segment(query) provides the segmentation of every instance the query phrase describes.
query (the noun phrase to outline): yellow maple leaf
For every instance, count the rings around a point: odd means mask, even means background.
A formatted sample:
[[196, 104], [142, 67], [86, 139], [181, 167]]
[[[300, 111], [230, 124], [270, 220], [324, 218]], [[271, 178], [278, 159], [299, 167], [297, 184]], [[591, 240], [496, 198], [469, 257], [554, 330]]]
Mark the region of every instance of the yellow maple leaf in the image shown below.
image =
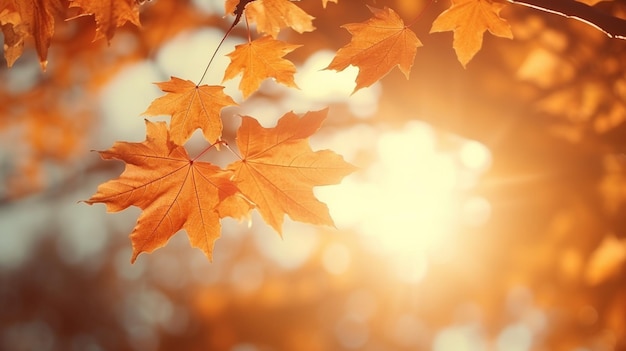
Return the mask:
[[257, 23], [257, 32], [269, 34], [275, 39], [282, 28], [289, 27], [299, 33], [314, 31], [315, 27], [312, 24], [313, 17], [288, 0], [256, 0], [248, 3], [245, 8], [246, 18], [252, 23]]
[[355, 91], [364, 87], [370, 86], [390, 72], [397, 65], [408, 80], [417, 49], [422, 44], [413, 31], [406, 27], [399, 15], [389, 8], [379, 9], [370, 7], [373, 17], [362, 23], [352, 23], [341, 26], [353, 35], [350, 43], [339, 49], [336, 55], [326, 69], [341, 71], [350, 65], [359, 67], [359, 73], [356, 79]]
[[290, 87], [297, 87], [293, 76], [296, 71], [296, 68], [293, 63], [281, 57], [301, 46], [290, 44], [274, 39], [270, 36], [265, 36], [245, 44], [237, 45], [234, 51], [227, 55], [231, 58], [231, 62], [227, 68], [224, 76], [223, 81], [229, 80], [241, 73], [242, 77], [239, 87], [243, 94], [244, 98], [246, 98], [259, 87], [262, 81], [267, 78], [273, 77], [278, 82]]
[[505, 4], [490, 0], [452, 0], [452, 6], [439, 15], [433, 23], [430, 32], [454, 31], [453, 46], [459, 60], [464, 67], [482, 47], [483, 35], [486, 30], [497, 36], [512, 39], [513, 35], [509, 24], [498, 15]]
[[221, 138], [222, 130], [222, 122], [220, 116], [221, 109], [227, 106], [236, 105], [235, 101], [229, 96], [223, 93], [224, 86], [212, 86], [204, 85], [198, 86], [193, 82], [175, 77], [171, 77], [171, 81], [156, 83], [159, 88], [167, 94], [154, 100], [143, 115], [153, 116], [162, 115], [171, 115], [171, 140], [178, 145], [183, 145], [191, 136], [196, 129], [201, 128], [207, 141], [214, 143]]
[[237, 145], [242, 155], [241, 160], [228, 165], [228, 169], [234, 172], [232, 179], [240, 191], [253, 202], [266, 222], [281, 234], [285, 213], [294, 220], [321, 225], [334, 225], [326, 205], [315, 197], [312, 187], [337, 184], [347, 175], [356, 170], [354, 166], [344, 161], [343, 157], [329, 150], [312, 151], [308, 140], [321, 126], [327, 115], [328, 109], [319, 111], [311, 111], [300, 117], [292, 112], [285, 114], [273, 128], [264, 128], [252, 117], [244, 116], [237, 134]]

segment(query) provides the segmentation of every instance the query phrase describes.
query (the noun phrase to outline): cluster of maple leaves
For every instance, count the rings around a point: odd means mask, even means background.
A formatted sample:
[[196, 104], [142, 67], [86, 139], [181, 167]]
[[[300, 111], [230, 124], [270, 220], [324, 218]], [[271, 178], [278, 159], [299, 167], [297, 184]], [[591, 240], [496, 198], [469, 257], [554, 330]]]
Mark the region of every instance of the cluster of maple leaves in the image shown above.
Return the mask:
[[[118, 142], [100, 155], [105, 159], [116, 159], [126, 162], [126, 168], [120, 177], [102, 184], [87, 203], [104, 203], [109, 211], [120, 211], [132, 205], [143, 210], [131, 235], [133, 250], [132, 262], [142, 252], [150, 252], [165, 245], [170, 237], [181, 229], [187, 230], [192, 246], [202, 249], [210, 259], [215, 241], [220, 235], [220, 219], [226, 217], [245, 218], [255, 207], [267, 223], [280, 233], [285, 213], [297, 221], [325, 225], [333, 225], [327, 206], [314, 197], [313, 186], [335, 184], [356, 168], [330, 150], [312, 151], [307, 139], [319, 129], [327, 114], [327, 110], [309, 112], [300, 117], [291, 112], [284, 115], [273, 128], [264, 128], [253, 117], [245, 116], [237, 133], [238, 159], [224, 169], [189, 156], [184, 146], [195, 130], [200, 128], [210, 147], [229, 146], [222, 138], [221, 109], [237, 103], [218, 85], [201, 85], [204, 75], [198, 83], [175, 77], [156, 85], [166, 94], [153, 101], [144, 114], [148, 116], [171, 115], [170, 124], [146, 122], [147, 139], [140, 143]], [[277, 40], [281, 29], [289, 28], [301, 33], [315, 30], [312, 17], [289, 0], [225, 0], [225, 12], [235, 17], [232, 28], [244, 17], [248, 25], [255, 24], [260, 37], [237, 46], [229, 55], [231, 61], [224, 74], [223, 81], [242, 75], [239, 87], [245, 99], [256, 91], [264, 79], [271, 78], [284, 85], [297, 88], [294, 78], [296, 66], [283, 57], [300, 46]], [[22, 53], [25, 39], [33, 37], [43, 70], [47, 62], [47, 51], [54, 33], [54, 19], [93, 15], [96, 23], [96, 39], [111, 39], [117, 28], [128, 22], [139, 26], [139, 3], [133, 0], [25, 0], [1, 0], [0, 21], [5, 39], [5, 57], [10, 67]], [[370, 7], [373, 16], [363, 22], [343, 25], [352, 35], [352, 41], [341, 48], [326, 69], [341, 71], [350, 65], [359, 67], [355, 91], [374, 84], [397, 65], [408, 79], [420, 40], [395, 11], [387, 7], [382, 9]], [[454, 31], [454, 47], [464, 67], [482, 45], [483, 33], [487, 30], [498, 36], [512, 38], [508, 24], [497, 15], [504, 4], [494, 0], [453, 0], [451, 6], [434, 21], [431, 32]], [[322, 0], [323, 7], [338, 0]]]

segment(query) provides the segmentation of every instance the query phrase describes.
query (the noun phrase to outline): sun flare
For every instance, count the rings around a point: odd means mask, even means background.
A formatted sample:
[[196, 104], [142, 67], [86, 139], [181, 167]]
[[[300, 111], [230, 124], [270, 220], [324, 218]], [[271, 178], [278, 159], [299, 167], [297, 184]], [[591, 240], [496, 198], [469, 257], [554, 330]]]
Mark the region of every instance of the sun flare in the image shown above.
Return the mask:
[[[488, 219], [489, 204], [486, 199], [478, 197], [466, 198], [465, 192], [471, 189], [476, 180], [489, 166], [491, 157], [488, 148], [477, 142], [458, 138], [453, 149], [444, 151], [438, 149], [438, 136], [430, 125], [412, 120], [398, 130], [376, 131], [370, 135], [376, 160], [357, 174], [346, 179], [340, 188], [332, 189], [319, 189], [318, 194], [329, 206], [339, 228], [353, 228], [361, 234], [366, 244], [390, 257], [392, 267], [398, 267], [397, 275], [404, 280], [419, 281], [424, 274], [430, 257], [441, 255], [456, 234], [461, 224], [482, 224]], [[364, 134], [361, 130], [358, 134], [348, 132], [340, 137], [346, 145], [359, 145], [358, 138]]]

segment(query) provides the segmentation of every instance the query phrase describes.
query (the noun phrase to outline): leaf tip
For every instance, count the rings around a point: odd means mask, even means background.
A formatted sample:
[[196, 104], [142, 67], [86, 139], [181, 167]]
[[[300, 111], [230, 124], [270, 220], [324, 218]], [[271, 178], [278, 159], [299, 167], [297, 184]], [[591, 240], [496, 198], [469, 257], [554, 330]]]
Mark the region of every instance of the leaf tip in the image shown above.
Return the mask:
[[140, 253], [141, 252], [138, 252], [134, 250], [133, 249], [132, 257], [131, 255], [130, 263], [133, 264], [135, 263], [137, 258]]

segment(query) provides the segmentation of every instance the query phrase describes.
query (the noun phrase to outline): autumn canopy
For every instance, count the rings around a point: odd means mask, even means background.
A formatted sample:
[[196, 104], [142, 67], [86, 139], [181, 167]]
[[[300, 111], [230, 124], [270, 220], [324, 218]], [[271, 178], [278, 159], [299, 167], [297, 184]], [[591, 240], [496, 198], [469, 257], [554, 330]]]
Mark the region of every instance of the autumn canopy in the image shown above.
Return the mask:
[[[171, 116], [169, 125], [147, 122], [147, 136], [143, 143], [118, 142], [111, 149], [101, 152], [102, 158], [122, 160], [128, 165], [120, 178], [104, 183], [87, 203], [105, 203], [109, 211], [119, 211], [133, 205], [144, 209], [131, 236], [134, 251], [133, 262], [140, 252], [150, 252], [163, 245], [180, 229], [186, 229], [193, 246], [199, 247], [211, 258], [214, 241], [220, 236], [220, 217], [246, 218], [250, 209], [257, 209], [268, 224], [280, 233], [285, 213], [295, 220], [316, 224], [333, 225], [327, 207], [312, 194], [312, 187], [337, 183], [356, 169], [330, 150], [312, 151], [306, 140], [322, 126], [327, 110], [306, 113], [302, 118], [288, 112], [274, 128], [263, 128], [252, 116], [245, 116], [236, 137], [240, 154], [233, 152], [238, 160], [224, 169], [189, 157], [184, 146], [198, 128], [209, 145], [202, 154], [212, 147], [229, 146], [222, 138], [222, 108], [238, 104], [220, 85], [201, 85], [213, 58], [199, 81], [176, 77], [156, 84], [165, 94], [153, 101], [142, 115], [149, 116]], [[235, 16], [227, 35], [243, 19], [247, 26], [255, 26], [258, 37], [253, 40], [249, 31], [247, 43], [237, 45], [234, 51], [227, 54], [231, 61], [224, 73], [223, 82], [241, 75], [239, 86], [244, 99], [255, 93], [266, 78], [297, 90], [294, 76], [297, 67], [284, 56], [303, 46], [278, 40], [278, 34], [287, 28], [299, 33], [315, 31], [314, 18], [289, 0], [225, 0], [225, 14]], [[0, 15], [5, 44], [4, 54], [9, 68], [21, 56], [26, 42], [33, 39], [42, 69], [47, 67], [49, 49], [57, 20], [75, 20], [86, 15], [95, 21], [95, 40], [112, 40], [117, 28], [129, 23], [140, 28], [140, 4], [132, 0], [111, 0], [97, 1], [71, 0], [21, 1], [3, 0]], [[362, 22], [342, 25], [352, 37], [349, 43], [339, 49], [327, 69], [341, 71], [352, 65], [359, 69], [354, 92], [376, 83], [396, 67], [409, 79], [417, 50], [423, 44], [410, 27], [393, 8], [368, 6], [372, 17]], [[499, 14], [506, 2], [492, 0], [453, 0], [450, 6], [433, 21], [430, 32], [454, 31], [453, 47], [464, 68], [481, 48], [484, 31], [503, 38], [514, 38], [510, 26]], [[325, 9], [329, 0], [322, 0]]]

